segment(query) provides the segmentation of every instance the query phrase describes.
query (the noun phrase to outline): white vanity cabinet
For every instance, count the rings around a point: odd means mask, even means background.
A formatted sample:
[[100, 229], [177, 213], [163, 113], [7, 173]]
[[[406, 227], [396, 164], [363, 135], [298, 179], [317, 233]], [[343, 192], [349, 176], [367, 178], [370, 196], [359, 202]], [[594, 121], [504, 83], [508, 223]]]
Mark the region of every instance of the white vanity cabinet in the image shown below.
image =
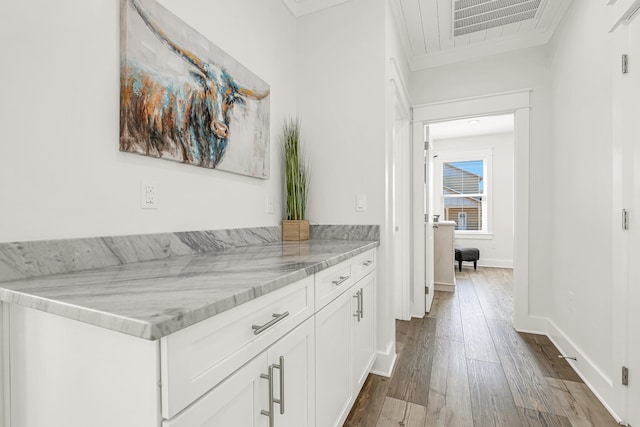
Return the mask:
[[316, 404], [317, 426], [340, 426], [348, 414], [354, 391], [351, 374], [352, 338], [351, 327], [353, 312], [352, 296], [351, 292], [346, 292], [316, 314], [316, 336], [317, 350], [316, 359], [317, 399]]
[[339, 264], [334, 269], [337, 273], [342, 271], [343, 276], [331, 277], [331, 270], [327, 270], [328, 274], [316, 276], [316, 301], [322, 301], [318, 294], [318, 288], [336, 291], [317, 280], [350, 281], [350, 287], [343, 288], [342, 293], [316, 313], [316, 377], [317, 381], [316, 396], [316, 425], [326, 427], [341, 426], [346, 418], [375, 360], [375, 307], [376, 303], [375, 274], [375, 251], [370, 251], [350, 262], [349, 271], [352, 275], [345, 280], [345, 265]]
[[376, 318], [375, 250], [370, 250], [299, 281], [254, 299], [154, 341], [145, 339], [14, 304], [2, 303], [4, 402], [4, 413], [0, 419], [0, 427], [208, 427], [221, 426], [254, 427], [331, 427], [343, 424], [374, 362]]
[[[362, 387], [375, 360], [375, 281], [375, 274], [370, 274], [357, 283], [352, 292], [355, 299], [351, 303], [355, 305], [355, 310], [360, 316], [352, 316], [351, 323], [353, 349], [352, 360], [352, 387], [357, 390], [356, 395]], [[357, 306], [359, 301], [360, 307]]]

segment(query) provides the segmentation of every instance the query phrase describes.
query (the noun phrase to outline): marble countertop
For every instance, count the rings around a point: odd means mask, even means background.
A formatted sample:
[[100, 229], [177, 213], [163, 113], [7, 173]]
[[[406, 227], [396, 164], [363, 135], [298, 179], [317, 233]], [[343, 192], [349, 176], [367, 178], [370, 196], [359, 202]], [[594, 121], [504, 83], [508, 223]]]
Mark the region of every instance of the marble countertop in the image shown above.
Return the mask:
[[379, 241], [327, 240], [310, 240], [305, 242], [276, 242], [231, 248], [209, 253], [178, 256], [170, 258], [131, 263], [82, 271], [49, 275], [0, 283], [0, 300], [59, 315], [141, 338], [155, 340], [297, 281], [333, 265], [378, 246]]

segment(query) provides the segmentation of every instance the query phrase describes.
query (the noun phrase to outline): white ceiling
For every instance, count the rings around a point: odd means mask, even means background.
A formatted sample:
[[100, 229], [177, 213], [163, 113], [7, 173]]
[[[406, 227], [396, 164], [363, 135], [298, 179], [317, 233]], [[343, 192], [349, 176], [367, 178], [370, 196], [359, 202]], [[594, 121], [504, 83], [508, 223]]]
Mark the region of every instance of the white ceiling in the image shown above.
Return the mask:
[[390, 0], [395, 20], [400, 30], [400, 34], [412, 71], [505, 52], [548, 43], [572, 0]]
[[[413, 71], [506, 52], [548, 43], [563, 17], [572, 0], [388, 0], [391, 7], [410, 66]], [[352, 0], [282, 0], [296, 17], [302, 16], [345, 3]]]
[[438, 140], [476, 136], [512, 132], [514, 128], [513, 115], [509, 114], [507, 115], [487, 116], [442, 122], [429, 125], [429, 138], [432, 140]]

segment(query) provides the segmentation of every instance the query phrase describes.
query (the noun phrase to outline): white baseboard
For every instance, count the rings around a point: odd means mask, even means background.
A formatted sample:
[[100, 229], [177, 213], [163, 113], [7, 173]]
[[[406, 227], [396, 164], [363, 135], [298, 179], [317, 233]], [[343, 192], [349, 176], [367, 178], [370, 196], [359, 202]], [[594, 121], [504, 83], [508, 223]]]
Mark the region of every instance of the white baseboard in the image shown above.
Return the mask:
[[[481, 259], [477, 261], [477, 266], [480, 267], [503, 268], [508, 268], [513, 269], [513, 260], [507, 259]], [[463, 264], [463, 270], [466, 268], [473, 268], [473, 265], [471, 261], [464, 261]], [[459, 266], [458, 261], [454, 262], [455, 269], [457, 272]]]
[[576, 357], [578, 361], [566, 360], [617, 422], [622, 420], [607, 401], [612, 398], [614, 393], [613, 380], [601, 370], [597, 364], [590, 359], [554, 322], [549, 319], [549, 331], [547, 335], [553, 343], [563, 355]]
[[434, 287], [435, 291], [454, 292], [455, 292], [455, 284], [445, 283], [434, 283]]
[[370, 372], [374, 374], [386, 377], [391, 377], [393, 370], [397, 357], [395, 350], [394, 342], [391, 342], [387, 348], [383, 351], [377, 351], [376, 355], [376, 359]]
[[[478, 266], [482, 267], [505, 268], [513, 268], [513, 259], [480, 259], [478, 262]], [[464, 262], [463, 265], [464, 267]]]
[[544, 317], [532, 316], [527, 316], [521, 319], [514, 319], [513, 323], [515, 329], [519, 332], [536, 334], [548, 336], [549, 324], [549, 319]]
[[579, 376], [618, 423], [621, 419], [608, 402], [608, 400], [613, 398], [613, 384], [611, 378], [604, 373], [553, 321], [547, 318], [534, 316], [529, 316], [521, 320], [519, 325], [514, 325], [517, 331], [522, 332], [546, 335], [557, 348], [562, 355], [576, 357], [578, 361], [568, 360], [567, 361]]

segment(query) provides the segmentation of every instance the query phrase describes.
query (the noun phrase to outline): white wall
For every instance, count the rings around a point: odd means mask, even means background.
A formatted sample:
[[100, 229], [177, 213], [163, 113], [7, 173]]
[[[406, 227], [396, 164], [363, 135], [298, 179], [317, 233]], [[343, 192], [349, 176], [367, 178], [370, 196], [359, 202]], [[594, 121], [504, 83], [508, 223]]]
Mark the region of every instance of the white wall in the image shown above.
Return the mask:
[[489, 135], [481, 135], [469, 137], [433, 140], [434, 153], [438, 154], [452, 151], [456, 152], [488, 148], [492, 149], [490, 191], [489, 200], [491, 212], [490, 239], [481, 238], [464, 238], [459, 235], [455, 237], [455, 247], [472, 247], [480, 249], [480, 259], [477, 265], [496, 267], [513, 267], [514, 195], [513, 191], [514, 177], [514, 152], [513, 148], [514, 138], [513, 132]]
[[[298, 18], [298, 109], [302, 122], [302, 133], [311, 162], [311, 176], [308, 213], [309, 220], [316, 223], [382, 224], [384, 208], [384, 135], [385, 115], [384, 67], [384, 2], [379, 0], [373, 2], [358, 0]], [[357, 193], [367, 196], [367, 212], [355, 212]]]
[[565, 20], [553, 40], [551, 47], [552, 97], [551, 109], [553, 120], [550, 151], [553, 182], [551, 193], [554, 219], [551, 225], [550, 256], [552, 265], [551, 292], [549, 296], [550, 316], [553, 323], [552, 336], [579, 356], [577, 365], [600, 395], [615, 408], [618, 403], [612, 401], [609, 381], [618, 382], [619, 367], [612, 366], [613, 347], [612, 268], [612, 167], [612, 69], [618, 65], [609, 63], [612, 37], [608, 32], [610, 28], [610, 8], [602, 2], [573, 2]]
[[[279, 133], [284, 117], [296, 111], [295, 20], [280, 0], [251, 1], [247, 0], [162, 0], [164, 5], [271, 85], [271, 179], [265, 181], [118, 151], [119, 125], [119, 1], [93, 2], [78, 0], [36, 1], [29, 2], [0, 2], [0, 38], [4, 41], [5, 61], [0, 69], [0, 76], [5, 86], [0, 102], [0, 125], [3, 130], [0, 160], [0, 242], [206, 229], [277, 225], [282, 217]], [[140, 210], [139, 191], [141, 179], [158, 182], [159, 186], [159, 210]], [[272, 197], [276, 214], [266, 215], [266, 196]]]
[[[298, 70], [298, 109], [302, 122], [302, 133], [311, 162], [311, 177], [308, 214], [310, 220], [317, 223], [376, 224], [381, 225], [381, 245], [378, 251], [379, 261], [377, 290], [378, 294], [378, 348], [379, 356], [374, 369], [381, 372], [388, 368], [390, 359], [395, 355], [395, 327], [391, 311], [393, 298], [391, 281], [393, 265], [390, 261], [387, 187], [388, 183], [386, 167], [390, 129], [388, 109], [387, 70], [385, 65], [394, 49], [386, 46], [387, 16], [386, 0], [354, 0], [298, 19]], [[367, 197], [366, 212], [356, 212], [356, 198], [359, 193]]]
[[532, 178], [530, 182], [529, 277], [530, 294], [529, 298], [530, 312], [536, 316], [547, 317], [550, 310], [548, 297], [550, 292], [551, 263], [548, 243], [551, 237], [551, 223], [556, 214], [552, 213], [550, 191], [552, 186], [550, 148], [550, 71], [547, 47], [537, 47], [458, 64], [427, 69], [412, 73], [410, 81], [410, 91], [414, 104], [418, 105], [453, 99], [458, 99], [522, 89], [531, 89], [530, 173]]

